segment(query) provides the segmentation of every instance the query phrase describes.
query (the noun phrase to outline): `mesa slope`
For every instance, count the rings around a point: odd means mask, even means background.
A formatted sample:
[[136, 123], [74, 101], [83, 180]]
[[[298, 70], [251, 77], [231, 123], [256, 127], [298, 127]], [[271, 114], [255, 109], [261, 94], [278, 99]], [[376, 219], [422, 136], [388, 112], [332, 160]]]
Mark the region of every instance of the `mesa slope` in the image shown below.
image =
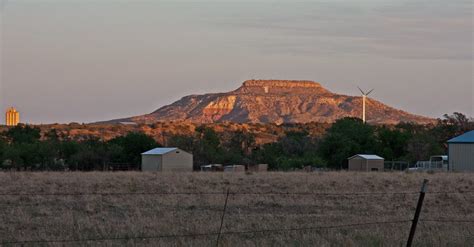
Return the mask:
[[[361, 117], [362, 98], [337, 94], [325, 89], [318, 83], [310, 81], [264, 80], [248, 80], [238, 89], [230, 92], [187, 96], [178, 101], [163, 107], [149, 114], [124, 119], [114, 120], [110, 122], [118, 122], [131, 121], [139, 123], [151, 123], [159, 121], [189, 121], [197, 123], [210, 123], [227, 121], [241, 123], [297, 123], [320, 122], [332, 123], [338, 119], [346, 117]], [[368, 110], [367, 117], [370, 123], [379, 124], [395, 124], [401, 122], [413, 122], [423, 124], [433, 122], [430, 118], [415, 115], [393, 108], [373, 99], [368, 99], [367, 106]]]

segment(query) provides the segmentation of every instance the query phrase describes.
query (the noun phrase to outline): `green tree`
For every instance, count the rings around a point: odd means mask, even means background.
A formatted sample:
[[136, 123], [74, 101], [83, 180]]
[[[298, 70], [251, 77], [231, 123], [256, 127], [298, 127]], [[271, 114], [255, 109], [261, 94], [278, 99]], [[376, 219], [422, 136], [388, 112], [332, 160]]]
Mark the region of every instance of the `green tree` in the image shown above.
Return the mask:
[[110, 158], [115, 162], [132, 164], [138, 166], [141, 164], [141, 153], [160, 146], [153, 138], [143, 133], [131, 132], [124, 136], [115, 138], [111, 140], [107, 143], [110, 148], [111, 144], [113, 148], [113, 157]]
[[377, 129], [377, 137], [378, 141], [377, 148], [377, 153], [378, 153], [387, 160], [402, 160], [406, 157], [408, 142], [412, 137], [411, 132], [401, 130], [396, 128], [391, 128], [384, 126]]
[[253, 154], [253, 158], [257, 163], [268, 164], [270, 169], [274, 170], [281, 169], [280, 164], [281, 158], [284, 154], [283, 147], [280, 142], [273, 142], [275, 143], [271, 143], [265, 144], [261, 147], [256, 150]]
[[19, 170], [38, 170], [42, 168], [42, 155], [40, 150], [42, 145], [39, 143], [11, 143], [6, 150], [5, 158], [10, 161], [13, 167]]
[[72, 165], [71, 159], [74, 155], [78, 153], [81, 148], [81, 144], [78, 142], [70, 140], [64, 140], [59, 143], [58, 148], [59, 149], [58, 154], [59, 159], [63, 160], [66, 166], [67, 166], [71, 169], [73, 169], [76, 167]]
[[196, 137], [192, 136], [182, 135], [173, 135], [175, 136], [171, 136], [168, 141], [169, 146], [176, 147], [181, 149], [185, 151], [194, 153], [194, 152], [196, 149]]
[[222, 156], [223, 163], [228, 164], [242, 164], [247, 165], [255, 163], [252, 158], [252, 151], [256, 148], [255, 137], [253, 134], [246, 131], [237, 131], [230, 133], [230, 140], [226, 143], [222, 147], [225, 151]]
[[26, 125], [20, 124], [6, 131], [5, 135], [8, 140], [12, 143], [33, 143], [39, 141], [41, 136], [40, 132], [41, 132], [39, 128], [33, 127]]
[[21, 155], [20, 149], [15, 147], [12, 145], [6, 145], [4, 150], [3, 153], [3, 161], [4, 167], [2, 168], [9, 169], [13, 169], [20, 170], [24, 167], [24, 163], [22, 158]]
[[410, 162], [414, 162], [418, 161], [429, 160], [430, 156], [435, 155], [444, 154], [445, 152], [443, 146], [443, 144], [439, 142], [439, 140], [428, 131], [428, 132], [415, 134], [407, 143], [407, 157]]
[[271, 169], [282, 170], [300, 169], [306, 166], [315, 166], [322, 167], [326, 166], [326, 162], [318, 155], [317, 150], [318, 146], [315, 140], [309, 136], [309, 134], [305, 131], [288, 131], [285, 136], [281, 138], [275, 143], [266, 144], [255, 152], [254, 159], [259, 163], [268, 163]]
[[432, 135], [434, 135], [438, 141], [444, 144], [446, 143], [446, 141], [454, 137], [465, 133], [469, 131], [474, 130], [474, 121], [461, 113], [456, 112], [451, 115], [445, 114], [443, 119], [439, 119], [436, 125], [431, 129]]
[[7, 144], [3, 139], [0, 135], [0, 168], [4, 160], [4, 155], [6, 147], [7, 149]]
[[69, 168], [72, 170], [90, 171], [95, 170], [103, 170], [109, 161], [110, 159], [108, 151], [107, 144], [101, 141], [96, 138], [91, 138], [79, 143], [77, 152], [71, 155], [69, 162]]
[[195, 157], [197, 162], [196, 163], [198, 166], [213, 163], [223, 163], [223, 151], [220, 146], [221, 142], [217, 134], [213, 129], [206, 127], [200, 127], [196, 129], [197, 133], [197, 144], [196, 142], [197, 147], [195, 151]]
[[357, 118], [345, 118], [336, 121], [327, 131], [320, 144], [320, 153], [323, 158], [328, 161], [329, 167], [341, 169], [347, 167], [347, 158], [359, 153], [375, 153], [376, 149], [376, 144], [375, 127], [366, 124]]
[[60, 136], [57, 130], [53, 128], [54, 129], [49, 130], [45, 135], [46, 140], [51, 141], [49, 142], [59, 143], [60, 141]]

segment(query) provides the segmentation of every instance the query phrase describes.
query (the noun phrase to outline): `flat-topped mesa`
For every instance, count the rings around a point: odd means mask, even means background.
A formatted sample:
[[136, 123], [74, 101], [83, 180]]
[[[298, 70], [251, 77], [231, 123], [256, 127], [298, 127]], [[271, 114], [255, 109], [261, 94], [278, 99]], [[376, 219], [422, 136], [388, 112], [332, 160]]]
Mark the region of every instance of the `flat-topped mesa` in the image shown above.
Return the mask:
[[295, 87], [314, 88], [320, 88], [321, 86], [320, 84], [313, 81], [301, 80], [248, 80], [243, 83], [243, 87], [260, 87], [264, 86], [275, 87]]
[[[349, 96], [333, 93], [325, 89], [318, 83], [311, 81], [277, 80], [247, 80], [239, 89], [229, 92], [215, 93], [199, 95], [192, 95], [184, 97], [180, 100], [157, 110], [150, 114], [124, 119], [109, 121], [114, 123], [131, 121], [139, 123], [147, 123], [170, 121], [188, 121], [196, 123], [234, 122], [241, 123], [296, 123], [325, 122], [330, 123], [345, 117], [360, 117], [362, 113], [362, 100], [360, 96]], [[390, 107], [371, 98], [367, 103], [370, 110], [368, 115], [369, 123], [396, 124], [400, 122], [435, 123], [434, 119], [413, 115]]]
[[312, 93], [310, 94], [319, 93], [317, 94], [329, 93], [329, 91], [323, 88], [319, 83], [311, 81], [295, 80], [246, 80], [240, 88], [235, 91], [236, 93], [255, 94], [269, 94], [292, 93]]

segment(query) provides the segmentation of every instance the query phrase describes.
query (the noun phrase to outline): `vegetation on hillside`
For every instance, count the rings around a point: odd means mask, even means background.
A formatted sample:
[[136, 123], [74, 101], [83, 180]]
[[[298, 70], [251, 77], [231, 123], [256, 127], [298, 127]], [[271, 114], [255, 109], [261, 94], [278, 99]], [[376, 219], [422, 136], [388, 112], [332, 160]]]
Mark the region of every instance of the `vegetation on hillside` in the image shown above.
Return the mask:
[[[347, 158], [358, 153], [378, 154], [386, 159], [411, 162], [428, 159], [430, 155], [446, 154], [446, 141], [455, 136], [474, 129], [474, 122], [462, 114], [446, 115], [434, 125], [420, 125], [409, 123], [402, 123], [394, 126], [380, 125], [368, 125], [356, 118], [345, 118], [337, 121], [325, 130], [323, 134], [315, 133], [314, 128], [311, 124], [293, 124], [285, 126], [282, 134], [277, 134], [276, 140], [263, 143], [257, 142], [257, 134], [248, 128], [236, 128], [232, 130], [219, 131], [216, 126], [202, 125], [193, 129], [169, 134], [160, 143], [155, 136], [149, 134], [145, 131], [131, 131], [124, 135], [105, 140], [92, 135], [79, 140], [71, 138], [55, 128], [45, 131], [36, 126], [22, 125], [7, 129], [0, 134], [0, 167], [4, 169], [27, 170], [106, 170], [118, 163], [137, 168], [140, 164], [140, 154], [155, 147], [164, 146], [175, 146], [194, 154], [195, 168], [207, 164], [243, 164], [268, 163], [273, 170], [288, 170], [301, 168], [305, 166], [327, 167], [333, 169], [342, 169], [346, 167]], [[257, 128], [265, 129], [264, 125]]]

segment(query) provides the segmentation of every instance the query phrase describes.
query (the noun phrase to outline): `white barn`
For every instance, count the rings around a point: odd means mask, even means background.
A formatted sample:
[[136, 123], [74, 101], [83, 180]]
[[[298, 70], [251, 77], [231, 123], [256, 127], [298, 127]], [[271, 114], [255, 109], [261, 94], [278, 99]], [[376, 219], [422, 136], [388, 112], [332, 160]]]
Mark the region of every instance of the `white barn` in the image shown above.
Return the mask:
[[449, 171], [465, 171], [474, 172], [474, 130], [473, 130], [452, 139], [448, 141], [449, 153], [448, 157], [449, 161]]
[[193, 172], [193, 155], [182, 150], [177, 148], [156, 148], [143, 153], [142, 154], [142, 163], [141, 170], [149, 172]]

